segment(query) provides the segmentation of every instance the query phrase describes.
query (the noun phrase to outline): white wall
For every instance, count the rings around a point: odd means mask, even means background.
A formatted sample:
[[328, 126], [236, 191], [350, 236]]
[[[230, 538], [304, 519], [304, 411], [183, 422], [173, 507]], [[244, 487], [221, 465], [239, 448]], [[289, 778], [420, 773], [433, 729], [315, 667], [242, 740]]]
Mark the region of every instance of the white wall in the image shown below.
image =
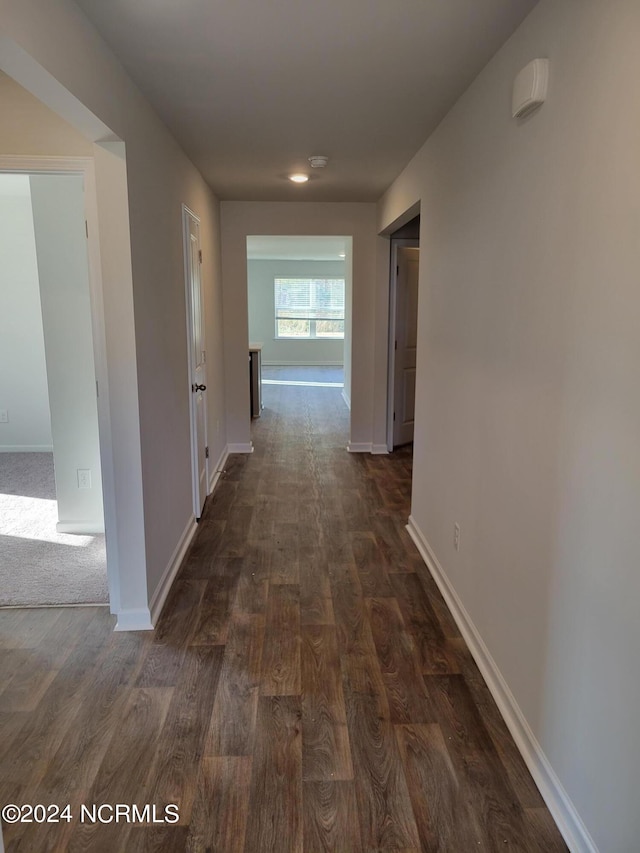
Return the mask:
[[345, 235], [353, 237], [352, 250], [353, 309], [351, 358], [351, 444], [353, 449], [371, 449], [374, 443], [385, 444], [385, 434], [377, 435], [374, 430], [375, 416], [374, 391], [380, 384], [385, 385], [387, 377], [377, 375], [377, 347], [387, 345], [376, 332], [381, 319], [376, 313], [379, 294], [388, 290], [388, 266], [380, 265], [378, 253], [387, 242], [376, 236], [375, 224], [376, 208], [374, 204], [234, 202], [221, 203], [222, 219], [222, 251], [225, 329], [225, 360], [227, 399], [227, 429], [230, 442], [247, 448], [250, 444], [249, 391], [246, 353], [248, 345], [247, 267], [246, 238], [250, 235]]
[[[0, 67], [50, 106], [95, 144], [92, 148], [95, 159], [108, 374], [109, 428], [113, 444], [113, 462], [104, 475], [112, 482], [115, 501], [108, 513], [116, 528], [119, 585], [127, 614], [121, 624], [137, 625], [144, 621], [145, 612], [165, 573], [171, 568], [192, 515], [185, 297], [180, 206], [185, 202], [201, 219], [209, 371], [207, 376], [211, 455], [216, 462], [226, 444], [223, 404], [222, 328], [217, 200], [78, 7], [69, 0], [27, 0], [21, 3], [0, 2]], [[10, 153], [19, 154], [22, 138], [19, 134]], [[25, 144], [33, 144], [33, 137], [25, 133]]]
[[8, 411], [8, 423], [0, 423], [0, 451], [52, 451], [52, 439], [38, 274], [29, 177], [25, 175], [0, 174], [0, 409]]
[[274, 281], [276, 277], [345, 278], [345, 262], [339, 261], [264, 260], [248, 260], [248, 289], [249, 335], [250, 342], [263, 342], [262, 357], [263, 364], [315, 364], [320, 365], [343, 364], [344, 340], [275, 340], [275, 310]]
[[[96, 388], [85, 219], [84, 191], [82, 175], [31, 175], [30, 183], [41, 299], [53, 443], [59, 531], [70, 533], [99, 533], [104, 531], [104, 518]], [[80, 488], [79, 470], [86, 479]]]
[[[379, 206], [379, 227], [386, 228], [410, 206], [421, 201], [421, 253], [416, 431], [412, 511], [417, 529], [432, 549], [482, 637], [559, 780], [602, 853], [627, 853], [638, 849], [640, 760], [637, 714], [640, 703], [638, 602], [640, 598], [640, 541], [636, 530], [640, 507], [640, 397], [637, 392], [640, 357], [640, 113], [637, 90], [640, 73], [640, 6], [636, 0], [543, 0], [492, 61], [385, 195]], [[551, 61], [550, 99], [539, 112], [520, 122], [510, 119], [511, 86], [516, 73], [535, 56]], [[461, 523], [461, 551], [453, 549], [453, 522]], [[588, 849], [584, 836], [574, 849]]]

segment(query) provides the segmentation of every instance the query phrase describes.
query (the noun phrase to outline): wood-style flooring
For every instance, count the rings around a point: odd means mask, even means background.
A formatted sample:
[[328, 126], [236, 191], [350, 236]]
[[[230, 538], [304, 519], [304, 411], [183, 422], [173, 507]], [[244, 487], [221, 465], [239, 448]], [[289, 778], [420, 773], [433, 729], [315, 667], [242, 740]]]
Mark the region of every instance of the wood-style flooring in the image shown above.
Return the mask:
[[[53, 824], [24, 823], [4, 826], [6, 851], [128, 851], [198, 851], [216, 853], [322, 853], [521, 851], [525, 853], [554, 853], [567, 850], [435, 585], [404, 528], [409, 508], [411, 457], [404, 449], [386, 458], [346, 453], [348, 415], [338, 389], [266, 386], [264, 416], [254, 423], [254, 454], [230, 458], [154, 633], [113, 634], [113, 620], [103, 608], [0, 610], [0, 803], [71, 805], [72, 821]], [[80, 805], [153, 804], [160, 818], [167, 803], [179, 806], [179, 824], [92, 823], [79, 821]]]

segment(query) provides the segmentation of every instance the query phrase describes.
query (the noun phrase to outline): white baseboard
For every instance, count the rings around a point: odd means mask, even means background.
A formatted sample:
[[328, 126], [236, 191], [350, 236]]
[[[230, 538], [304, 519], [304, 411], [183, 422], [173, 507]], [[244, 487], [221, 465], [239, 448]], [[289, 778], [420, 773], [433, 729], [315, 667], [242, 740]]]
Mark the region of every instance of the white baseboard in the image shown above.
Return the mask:
[[386, 444], [373, 444], [372, 447], [372, 451], [371, 451], [373, 455], [388, 455], [389, 451]]
[[214, 490], [219, 480], [222, 473], [230, 451], [226, 445], [217, 462], [211, 471], [208, 487], [208, 494], [211, 494]]
[[0, 453], [38, 452], [49, 453], [53, 452], [53, 445], [4, 445], [0, 447]]
[[196, 517], [191, 517], [184, 530], [150, 601], [150, 622], [155, 626], [159, 617], [174, 580], [182, 564], [183, 559], [197, 529]]
[[138, 609], [131, 609], [123, 610], [117, 613], [117, 621], [114, 630], [115, 632], [134, 631], [153, 630], [153, 626], [149, 608], [140, 608]]
[[251, 441], [248, 443], [231, 443], [227, 445], [227, 454], [238, 453], [253, 453], [254, 449]]
[[93, 522], [80, 521], [76, 522], [56, 522], [56, 532], [64, 534], [89, 535], [102, 535], [105, 531], [103, 522]]
[[372, 443], [357, 443], [349, 441], [347, 448], [348, 452], [353, 453], [372, 453]]
[[348, 409], [351, 410], [351, 401], [350, 397], [346, 394], [344, 390], [340, 393]]
[[471, 652], [517, 746], [559, 829], [572, 853], [599, 853], [597, 848], [581, 818], [543, 751], [510, 689], [485, 643], [414, 518], [410, 515], [407, 529], [443, 596], [449, 609]]
[[[173, 553], [158, 585], [150, 600], [150, 618], [153, 625], [157, 623], [168, 594], [185, 557], [187, 551], [197, 530], [197, 521], [192, 517], [188, 522]], [[209, 482], [209, 494], [213, 492], [219, 480], [230, 451], [227, 445], [215, 466]]]

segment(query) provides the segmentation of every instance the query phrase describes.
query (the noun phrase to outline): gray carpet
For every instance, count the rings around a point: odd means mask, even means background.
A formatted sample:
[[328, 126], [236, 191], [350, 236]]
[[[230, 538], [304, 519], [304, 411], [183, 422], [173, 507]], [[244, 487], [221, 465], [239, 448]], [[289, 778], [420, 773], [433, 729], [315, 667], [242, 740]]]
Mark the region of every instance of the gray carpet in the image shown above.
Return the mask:
[[104, 536], [80, 536], [56, 533], [57, 511], [53, 459], [51, 453], [0, 453], [0, 606], [22, 606], [96, 603], [108, 603], [106, 560]]

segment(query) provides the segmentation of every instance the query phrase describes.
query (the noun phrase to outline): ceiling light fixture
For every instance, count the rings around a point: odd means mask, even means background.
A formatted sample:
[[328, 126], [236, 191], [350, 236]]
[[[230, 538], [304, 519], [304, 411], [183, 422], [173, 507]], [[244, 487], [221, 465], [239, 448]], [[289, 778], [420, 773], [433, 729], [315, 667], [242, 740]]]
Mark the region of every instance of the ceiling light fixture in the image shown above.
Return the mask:
[[312, 168], [323, 168], [327, 166], [328, 161], [328, 157], [323, 155], [312, 155], [308, 160]]
[[295, 183], [303, 183], [308, 182], [309, 178], [306, 174], [299, 173], [289, 175], [289, 180]]

